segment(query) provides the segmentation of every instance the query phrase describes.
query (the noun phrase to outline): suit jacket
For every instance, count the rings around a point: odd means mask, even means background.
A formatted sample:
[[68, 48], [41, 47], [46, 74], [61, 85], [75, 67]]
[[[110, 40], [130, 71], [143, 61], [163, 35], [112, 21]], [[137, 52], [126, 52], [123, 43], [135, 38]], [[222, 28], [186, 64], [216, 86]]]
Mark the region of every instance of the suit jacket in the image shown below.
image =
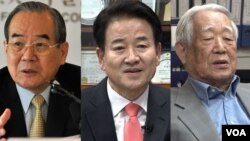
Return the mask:
[[[0, 70], [0, 115], [7, 107], [11, 109], [11, 117], [7, 123], [4, 127], [6, 130], [6, 137], [27, 137], [27, 133], [24, 114], [24, 111], [22, 107], [21, 101], [18, 94], [15, 83], [11, 77], [6, 66]], [[79, 126], [74, 123], [71, 115], [69, 109], [70, 105], [73, 101], [67, 97], [63, 96], [59, 94], [50, 93], [49, 104], [47, 116], [47, 120], [45, 124], [45, 136], [50, 137], [54, 137], [69, 136], [79, 134]], [[80, 67], [70, 64], [66, 64], [61, 66], [58, 73], [56, 77], [60, 84], [66, 89], [70, 91], [74, 91], [75, 94], [79, 96], [80, 94]], [[75, 81], [69, 83], [69, 78]], [[71, 68], [73, 73], [71, 73], [69, 68]]]
[[[197, 96], [189, 80], [187, 80], [184, 85], [180, 88], [172, 88], [171, 91], [171, 141], [219, 141], [221, 140], [211, 119], [205, 108], [201, 102], [201, 101]], [[246, 84], [240, 83], [237, 88], [237, 95], [243, 104], [249, 116], [250, 110], [250, 93], [249, 88], [250, 84]]]
[[[107, 77], [96, 86], [82, 91], [82, 111], [81, 115], [82, 120], [81, 131], [81, 136], [82, 140], [87, 141], [117, 141], [116, 131], [113, 118], [110, 101], [108, 97], [107, 90]], [[169, 128], [170, 122], [170, 97], [169, 90], [164, 89], [150, 83], [149, 88], [148, 109], [146, 121], [145, 125], [146, 125], [150, 128], [147, 130], [145, 130], [144, 137], [144, 141], [170, 141], [170, 126]]]

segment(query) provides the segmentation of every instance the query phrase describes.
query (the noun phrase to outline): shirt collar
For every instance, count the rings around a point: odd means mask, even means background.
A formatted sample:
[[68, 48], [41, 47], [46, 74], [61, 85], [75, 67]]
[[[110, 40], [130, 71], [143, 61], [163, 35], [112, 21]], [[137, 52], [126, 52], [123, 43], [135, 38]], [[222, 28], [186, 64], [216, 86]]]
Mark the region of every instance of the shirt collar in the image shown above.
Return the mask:
[[[117, 116], [124, 107], [131, 102], [131, 101], [127, 100], [127, 99], [123, 97], [119, 94], [113, 89], [112, 88], [110, 85], [108, 79], [107, 81], [107, 87], [108, 95], [111, 105], [112, 112], [114, 117]], [[139, 97], [134, 101], [132, 101], [132, 102], [138, 104], [143, 110], [143, 111], [147, 112], [147, 106], [149, 90], [149, 85], [140, 97]]]
[[188, 79], [191, 83], [191, 84], [195, 91], [197, 95], [202, 101], [208, 105], [209, 103], [209, 99], [212, 99], [216, 97], [222, 93], [231, 93], [234, 97], [236, 94], [236, 90], [238, 83], [239, 85], [240, 79], [237, 75], [234, 75], [229, 87], [227, 91], [224, 92], [220, 90], [216, 87], [212, 86], [208, 84], [194, 79], [189, 76]]
[[[17, 84], [16, 85], [16, 89], [17, 87], [18, 94], [20, 98], [23, 109], [26, 114], [27, 112], [29, 107], [32, 99], [35, 95], [34, 93], [22, 87]], [[49, 99], [50, 87], [49, 85], [41, 94], [43, 97], [46, 103], [48, 104]]]

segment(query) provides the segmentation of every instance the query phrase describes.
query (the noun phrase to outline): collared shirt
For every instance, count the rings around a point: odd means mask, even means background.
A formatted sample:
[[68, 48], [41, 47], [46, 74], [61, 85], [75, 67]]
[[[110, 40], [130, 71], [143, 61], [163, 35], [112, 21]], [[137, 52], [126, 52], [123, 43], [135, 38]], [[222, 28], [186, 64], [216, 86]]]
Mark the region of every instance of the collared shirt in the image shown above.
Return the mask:
[[[26, 125], [27, 133], [29, 136], [30, 129], [35, 113], [35, 108], [31, 102], [35, 94], [28, 90], [23, 88], [17, 84], [16, 85], [17, 89], [21, 102], [23, 109]], [[42, 111], [43, 118], [45, 121], [46, 123], [47, 112], [48, 110], [49, 100], [50, 86], [46, 88], [41, 94], [45, 100], [45, 104], [43, 104]]]
[[207, 111], [215, 126], [220, 137], [221, 135], [222, 125], [235, 124], [250, 124], [250, 119], [247, 114], [244, 107], [241, 102], [237, 96], [237, 94], [236, 90], [237, 86], [240, 82], [240, 78], [236, 75], [234, 75], [234, 76], [229, 87], [226, 91], [219, 90], [218, 88], [212, 86], [197, 80], [195, 80], [190, 77], [189, 78], [192, 85], [196, 93], [201, 100], [204, 106], [206, 107]]
[[[124, 110], [123, 110], [125, 106], [131, 102], [131, 101], [130, 101], [126, 99], [120, 95], [115, 91], [112, 89], [109, 83], [109, 80], [107, 80], [107, 86], [108, 96], [111, 103], [111, 107], [114, 119], [116, 131], [116, 133], [118, 141], [124, 141], [124, 128], [125, 124], [128, 120], [129, 117], [128, 116]], [[148, 86], [141, 96], [134, 101], [132, 101], [134, 103], [138, 104], [141, 108], [139, 111], [137, 116], [139, 121], [142, 126], [145, 125], [147, 109], [148, 96], [149, 90], [149, 86]]]

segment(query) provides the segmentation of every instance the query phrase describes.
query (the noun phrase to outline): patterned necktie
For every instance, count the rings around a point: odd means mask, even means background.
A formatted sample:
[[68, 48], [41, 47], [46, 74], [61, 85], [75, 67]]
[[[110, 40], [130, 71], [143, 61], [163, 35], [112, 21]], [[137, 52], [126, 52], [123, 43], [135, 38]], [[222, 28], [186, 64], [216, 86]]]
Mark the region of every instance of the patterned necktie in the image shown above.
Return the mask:
[[125, 126], [125, 128], [124, 141], [143, 141], [143, 137], [142, 133], [141, 126], [137, 117], [138, 112], [140, 108], [140, 106], [136, 104], [132, 103], [130, 103], [124, 108], [125, 112], [129, 115], [129, 119]]
[[42, 111], [41, 111], [43, 103], [44, 103], [44, 99], [41, 95], [37, 95], [35, 96], [34, 96], [32, 100], [32, 104], [34, 105], [35, 109], [35, 116], [32, 123], [30, 130], [30, 137], [44, 137], [45, 132], [44, 131], [44, 121], [42, 115]]

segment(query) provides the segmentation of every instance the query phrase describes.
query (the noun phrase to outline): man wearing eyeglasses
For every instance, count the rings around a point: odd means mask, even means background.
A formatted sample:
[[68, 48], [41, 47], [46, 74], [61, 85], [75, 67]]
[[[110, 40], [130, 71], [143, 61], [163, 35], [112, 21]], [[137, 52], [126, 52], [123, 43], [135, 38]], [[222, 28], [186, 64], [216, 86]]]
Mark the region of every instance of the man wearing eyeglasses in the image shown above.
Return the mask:
[[69, 109], [70, 105], [73, 101], [72, 99], [51, 92], [51, 87], [50, 83], [53, 79], [59, 82], [62, 87], [80, 97], [80, 67], [75, 65], [69, 64], [65, 62], [67, 55], [69, 46], [66, 40], [66, 29], [64, 21], [59, 12], [55, 9], [51, 8], [47, 5], [39, 2], [24, 2], [15, 8], [10, 14], [6, 21], [4, 28], [5, 37], [4, 48], [7, 59], [7, 67], [1, 68], [0, 73], [0, 136], [4, 138], [13, 137], [55, 137], [70, 136], [79, 134], [79, 129], [78, 124], [75, 124]]

